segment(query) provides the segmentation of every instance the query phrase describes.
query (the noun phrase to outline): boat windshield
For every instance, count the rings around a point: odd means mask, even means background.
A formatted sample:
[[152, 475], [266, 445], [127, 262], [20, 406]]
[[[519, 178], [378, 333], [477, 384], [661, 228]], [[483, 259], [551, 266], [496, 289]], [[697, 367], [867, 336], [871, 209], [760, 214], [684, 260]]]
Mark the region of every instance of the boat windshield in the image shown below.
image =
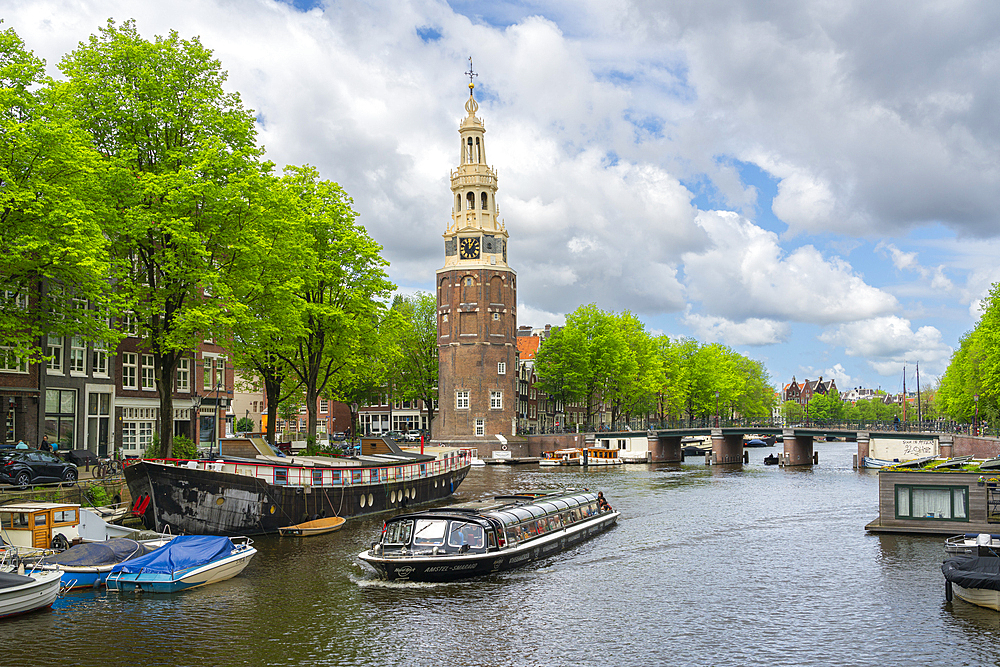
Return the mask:
[[467, 544], [472, 548], [479, 548], [483, 546], [484, 540], [484, 531], [482, 526], [465, 522], [453, 521], [451, 525], [448, 542], [449, 546], [456, 547], [460, 547]]
[[413, 531], [413, 520], [403, 520], [389, 523], [386, 528], [386, 532], [383, 538], [383, 544], [392, 545], [408, 545]]
[[441, 519], [418, 519], [415, 523], [415, 528], [413, 540], [413, 546], [438, 546], [444, 544], [445, 533], [448, 521]]

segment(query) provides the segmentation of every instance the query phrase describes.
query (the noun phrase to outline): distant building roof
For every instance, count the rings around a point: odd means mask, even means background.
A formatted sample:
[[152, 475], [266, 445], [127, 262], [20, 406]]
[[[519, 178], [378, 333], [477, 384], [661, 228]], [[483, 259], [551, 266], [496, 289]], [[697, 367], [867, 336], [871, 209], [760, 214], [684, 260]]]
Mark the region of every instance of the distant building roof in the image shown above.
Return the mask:
[[516, 340], [520, 360], [525, 361], [534, 359], [540, 343], [541, 337], [532, 335], [534, 336], [518, 336]]

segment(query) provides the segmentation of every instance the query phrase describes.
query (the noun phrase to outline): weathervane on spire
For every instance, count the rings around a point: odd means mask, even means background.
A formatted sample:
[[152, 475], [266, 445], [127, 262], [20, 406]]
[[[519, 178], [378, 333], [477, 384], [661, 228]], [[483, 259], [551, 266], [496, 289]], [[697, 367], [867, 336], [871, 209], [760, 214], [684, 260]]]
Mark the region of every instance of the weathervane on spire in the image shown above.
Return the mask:
[[469, 71], [465, 73], [470, 79], [469, 87], [470, 89], [470, 96], [474, 87], [473, 78], [479, 75], [473, 71], [472, 57], [471, 56], [468, 58], [469, 62]]

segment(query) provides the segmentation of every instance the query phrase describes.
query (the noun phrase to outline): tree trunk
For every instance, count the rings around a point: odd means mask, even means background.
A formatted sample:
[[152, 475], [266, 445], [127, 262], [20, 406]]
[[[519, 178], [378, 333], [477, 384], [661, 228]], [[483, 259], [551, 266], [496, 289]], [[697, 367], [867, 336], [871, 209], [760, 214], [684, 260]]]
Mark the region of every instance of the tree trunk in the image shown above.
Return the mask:
[[177, 352], [154, 353], [154, 380], [159, 396], [160, 403], [159, 436], [160, 444], [159, 455], [164, 458], [172, 458], [173, 432], [173, 379], [179, 356]]

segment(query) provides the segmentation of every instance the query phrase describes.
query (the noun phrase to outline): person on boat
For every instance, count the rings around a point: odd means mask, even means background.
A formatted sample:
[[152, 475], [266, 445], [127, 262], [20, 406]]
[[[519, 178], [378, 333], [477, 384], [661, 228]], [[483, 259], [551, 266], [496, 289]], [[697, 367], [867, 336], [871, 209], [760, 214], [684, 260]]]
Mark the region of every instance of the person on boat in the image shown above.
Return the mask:
[[612, 511], [610, 506], [603, 495], [603, 492], [598, 492], [598, 507], [600, 511]]

